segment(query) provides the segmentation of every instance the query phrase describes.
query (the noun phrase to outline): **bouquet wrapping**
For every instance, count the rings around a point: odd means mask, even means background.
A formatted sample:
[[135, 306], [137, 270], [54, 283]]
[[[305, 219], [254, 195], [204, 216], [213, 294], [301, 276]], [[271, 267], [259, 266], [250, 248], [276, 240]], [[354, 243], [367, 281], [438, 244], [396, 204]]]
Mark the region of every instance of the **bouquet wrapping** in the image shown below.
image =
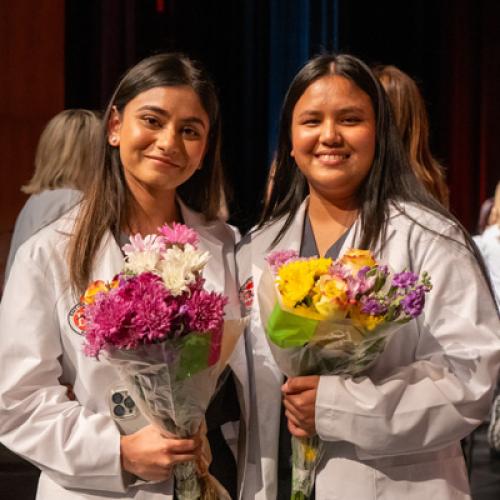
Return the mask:
[[[216, 390], [219, 378], [243, 330], [243, 319], [224, 320], [224, 308], [228, 299], [221, 294], [207, 290], [201, 273], [209, 258], [208, 253], [197, 249], [198, 237], [195, 231], [180, 224], [174, 224], [171, 229], [167, 224], [160, 229], [160, 234], [143, 237], [139, 235], [131, 236], [131, 243], [122, 247], [125, 254], [123, 271], [110, 282], [96, 281], [88, 287], [82, 299], [85, 306], [86, 336], [84, 349], [87, 355], [97, 357], [103, 352], [110, 363], [118, 369], [129, 391], [142, 414], [168, 436], [187, 438], [197, 433], [201, 426], [209, 403]], [[176, 495], [179, 500], [218, 499], [229, 499], [228, 493], [208, 471], [208, 461], [203, 460], [198, 463], [188, 462], [177, 464], [174, 469]]]
[[[341, 375], [358, 376], [373, 364], [384, 349], [390, 336], [403, 324], [420, 315], [425, 303], [425, 295], [432, 287], [429, 275], [424, 272], [421, 277], [410, 271], [391, 273], [387, 266], [377, 263], [369, 251], [350, 249], [337, 262], [329, 258], [300, 258], [297, 252], [290, 250], [274, 252], [267, 257], [271, 272], [264, 274], [258, 293], [261, 317], [272, 354], [280, 370], [288, 377], [311, 375]], [[292, 500], [309, 499], [314, 486], [316, 469], [323, 453], [322, 440], [317, 435], [307, 438], [292, 437]]]

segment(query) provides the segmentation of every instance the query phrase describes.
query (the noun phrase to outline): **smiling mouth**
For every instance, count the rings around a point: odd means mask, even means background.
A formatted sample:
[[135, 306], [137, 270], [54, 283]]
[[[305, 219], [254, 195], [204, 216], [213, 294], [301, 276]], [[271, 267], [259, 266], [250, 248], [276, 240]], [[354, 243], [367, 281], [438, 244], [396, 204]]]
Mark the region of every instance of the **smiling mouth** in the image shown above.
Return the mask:
[[320, 162], [325, 164], [332, 165], [338, 164], [346, 160], [350, 157], [350, 154], [316, 154], [315, 156]]
[[158, 162], [167, 166], [178, 168], [182, 166], [177, 163], [173, 161], [168, 157], [161, 157], [157, 156], [145, 155], [148, 159]]

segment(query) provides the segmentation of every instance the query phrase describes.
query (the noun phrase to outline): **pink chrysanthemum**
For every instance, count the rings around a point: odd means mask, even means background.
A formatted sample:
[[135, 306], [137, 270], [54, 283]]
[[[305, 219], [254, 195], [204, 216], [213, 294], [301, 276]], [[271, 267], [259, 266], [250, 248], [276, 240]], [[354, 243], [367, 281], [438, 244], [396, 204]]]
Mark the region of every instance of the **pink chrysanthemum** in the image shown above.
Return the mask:
[[179, 303], [173, 299], [163, 285], [161, 278], [151, 273], [143, 273], [137, 276], [121, 280], [119, 287], [112, 290], [106, 294], [100, 294], [94, 303], [86, 308], [87, 329], [85, 351], [86, 355], [97, 356], [101, 350], [124, 349], [135, 349], [141, 344], [155, 343], [164, 339], [172, 332], [173, 323], [178, 313]]
[[283, 265], [293, 260], [298, 259], [299, 255], [297, 251], [293, 250], [280, 250], [270, 253], [266, 258], [266, 260], [270, 266], [272, 270], [272, 272], [276, 274], [279, 268]]
[[181, 224], [174, 222], [171, 227], [167, 224], [165, 224], [159, 228], [159, 233], [163, 236], [163, 240], [166, 244], [171, 245], [180, 245], [191, 244], [194, 248], [198, 243], [199, 239], [197, 233], [192, 229], [183, 224]]
[[204, 290], [196, 290], [186, 300], [184, 307], [185, 323], [186, 331], [211, 332], [212, 338], [209, 360], [209, 365], [214, 364], [219, 359], [223, 328], [224, 308], [228, 301], [227, 297], [215, 292], [208, 292]]
[[121, 346], [135, 346], [135, 341], [130, 336], [130, 332], [128, 326], [131, 314], [131, 304], [122, 300], [117, 293], [117, 288], [106, 294], [100, 294], [93, 304], [87, 306], [85, 310], [86, 328], [86, 334], [84, 350], [87, 355], [97, 357], [102, 349], [108, 350], [111, 345]]
[[165, 244], [162, 238], [157, 235], [148, 235], [143, 238], [140, 234], [130, 235], [130, 243], [123, 246], [122, 248], [123, 252], [127, 255], [137, 252], [142, 252], [146, 251], [155, 252], [162, 252], [165, 248]]

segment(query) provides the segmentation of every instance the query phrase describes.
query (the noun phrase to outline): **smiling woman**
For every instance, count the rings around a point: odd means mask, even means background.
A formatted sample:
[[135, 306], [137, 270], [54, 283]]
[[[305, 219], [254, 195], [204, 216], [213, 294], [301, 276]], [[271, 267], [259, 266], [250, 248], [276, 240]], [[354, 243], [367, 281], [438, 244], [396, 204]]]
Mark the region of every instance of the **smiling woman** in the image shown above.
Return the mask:
[[[144, 420], [124, 390], [120, 372], [110, 364], [85, 357], [82, 346], [86, 325], [80, 298], [88, 283], [96, 278], [110, 282], [123, 268], [122, 244], [130, 235], [156, 233], [159, 226], [182, 222], [197, 231], [200, 248], [212, 255], [203, 273], [206, 288], [228, 296], [224, 318], [239, 318], [240, 310], [235, 281], [234, 246], [237, 232], [216, 218], [224, 185], [220, 155], [220, 127], [219, 106], [214, 86], [199, 64], [179, 54], [160, 54], [141, 61], [127, 72], [115, 90], [103, 119], [104, 126], [96, 149], [100, 154], [92, 184], [85, 190], [83, 201], [74, 210], [41, 231], [18, 251], [2, 300], [0, 315], [0, 439], [4, 444], [42, 469], [37, 498], [68, 499], [138, 498], [142, 500], [173, 499], [172, 470], [177, 463], [201, 459], [200, 433], [185, 439], [172, 438]], [[228, 376], [207, 412], [207, 437], [214, 452], [210, 471], [234, 498], [239, 495], [235, 456], [241, 458], [239, 472], [245, 469], [246, 448], [237, 439], [244, 434], [249, 396], [244, 340], [241, 336], [227, 370]], [[72, 383], [75, 399], [70, 401], [59, 379]], [[239, 430], [240, 408], [244, 418]]]
[[[274, 180], [259, 226], [245, 238], [238, 250], [239, 282], [251, 283], [259, 298], [250, 303], [252, 323], [248, 341], [253, 348], [258, 444], [261, 454], [262, 487], [256, 498], [268, 500], [291, 498], [290, 434], [298, 438], [315, 437], [323, 442], [324, 455], [318, 458], [315, 445], [303, 447], [306, 464], [318, 460], [314, 494], [317, 500], [410, 498], [471, 499], [460, 441], [486, 417], [500, 364], [499, 319], [481, 260], [464, 227], [419, 183], [407, 157], [392, 116], [389, 102], [378, 79], [362, 61], [349, 55], [324, 55], [312, 59], [300, 70], [289, 87], [282, 107]], [[303, 376], [291, 377], [285, 382], [265, 340], [272, 323], [259, 320], [266, 306], [265, 289], [274, 290], [265, 255], [273, 248], [281, 257], [293, 254], [314, 265], [306, 258], [317, 255], [336, 259], [354, 249], [372, 252], [378, 262], [421, 275], [426, 271], [432, 277], [433, 289], [425, 303], [422, 315], [402, 326], [393, 336], [376, 362], [360, 374], [335, 375], [316, 367]], [[310, 492], [311, 479], [304, 467], [295, 477], [294, 493]], [[324, 326], [329, 334], [338, 335], [337, 325]], [[360, 279], [368, 268], [363, 266], [356, 277]], [[330, 307], [339, 307], [334, 293]], [[306, 298], [294, 306], [308, 307]], [[304, 332], [303, 323], [292, 331]], [[332, 358], [339, 358], [338, 350], [332, 350]], [[343, 271], [332, 265], [333, 273]], [[312, 278], [304, 271], [303, 280]]]
[[356, 193], [372, 164], [375, 150], [375, 118], [373, 108], [368, 95], [355, 86], [352, 82], [341, 76], [326, 76], [311, 84], [297, 102], [293, 111], [291, 131], [292, 146], [291, 155], [308, 181], [311, 190], [321, 196], [333, 198], [338, 202], [342, 202], [346, 205], [355, 206]]
[[[194, 90], [187, 85], [177, 87], [157, 87], [143, 92], [129, 102], [121, 114], [114, 108], [109, 121], [109, 142], [112, 147], [118, 147], [126, 181], [134, 199], [141, 205], [146, 204], [148, 198], [154, 199], [154, 193], [167, 196], [173, 205], [169, 209], [175, 212], [175, 190], [193, 175], [201, 166], [208, 142], [209, 126], [209, 118]], [[133, 228], [134, 232], [150, 233], [152, 228]], [[158, 228], [161, 221], [151, 221], [151, 225]]]
[[[373, 162], [375, 151], [375, 115], [369, 96], [352, 82], [341, 76], [325, 76], [312, 83], [298, 100], [292, 113], [291, 134], [292, 148], [290, 153], [309, 185], [310, 197], [309, 212], [320, 254], [324, 254], [329, 247], [340, 237], [354, 220], [359, 200], [357, 193]], [[328, 231], [321, 231], [321, 213], [325, 211], [326, 199], [331, 211], [338, 208], [338, 217], [328, 221]]]

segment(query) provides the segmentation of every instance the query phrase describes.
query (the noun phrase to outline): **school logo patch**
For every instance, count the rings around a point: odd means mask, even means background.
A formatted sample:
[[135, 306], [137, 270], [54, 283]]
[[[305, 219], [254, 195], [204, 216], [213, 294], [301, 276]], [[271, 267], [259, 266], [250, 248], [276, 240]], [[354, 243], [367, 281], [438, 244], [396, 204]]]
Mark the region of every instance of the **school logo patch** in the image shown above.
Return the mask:
[[253, 280], [250, 276], [242, 285], [239, 290], [239, 298], [241, 303], [244, 307], [246, 311], [250, 310], [252, 306], [253, 302], [254, 294], [254, 285]]
[[72, 330], [76, 333], [80, 335], [84, 335], [86, 328], [86, 322], [84, 316], [84, 306], [82, 303], [78, 303], [72, 307], [68, 314], [68, 322]]

